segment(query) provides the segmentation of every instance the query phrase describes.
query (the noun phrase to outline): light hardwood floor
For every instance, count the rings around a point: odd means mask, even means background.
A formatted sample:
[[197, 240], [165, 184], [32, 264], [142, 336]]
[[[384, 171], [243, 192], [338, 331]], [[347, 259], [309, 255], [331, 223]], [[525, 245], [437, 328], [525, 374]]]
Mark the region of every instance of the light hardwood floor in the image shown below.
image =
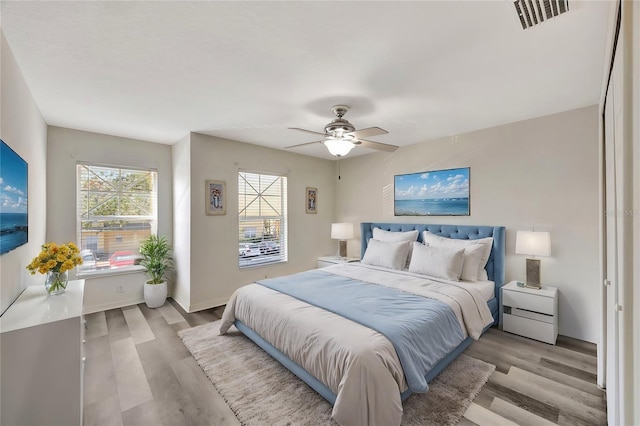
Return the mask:
[[[84, 389], [84, 425], [91, 425], [239, 425], [238, 421], [186, 349], [177, 335], [177, 331], [220, 319], [223, 308], [211, 309], [196, 313], [187, 313], [170, 298], [161, 309], [149, 309], [143, 304], [86, 315], [86, 331]], [[594, 345], [561, 336], [556, 346], [549, 345], [491, 329], [467, 349], [466, 354], [496, 365], [496, 370], [467, 411], [459, 425], [548, 425], [606, 425], [606, 408], [605, 393], [596, 387], [596, 354]]]

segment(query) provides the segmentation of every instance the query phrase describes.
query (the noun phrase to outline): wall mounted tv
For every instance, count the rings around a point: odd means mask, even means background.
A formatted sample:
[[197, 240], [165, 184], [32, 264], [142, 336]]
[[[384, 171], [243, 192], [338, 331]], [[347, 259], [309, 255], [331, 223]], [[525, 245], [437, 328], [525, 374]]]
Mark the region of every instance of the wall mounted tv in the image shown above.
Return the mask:
[[28, 173], [28, 163], [8, 146], [4, 141], [0, 140], [0, 254], [6, 253], [28, 242], [28, 211], [27, 207]]

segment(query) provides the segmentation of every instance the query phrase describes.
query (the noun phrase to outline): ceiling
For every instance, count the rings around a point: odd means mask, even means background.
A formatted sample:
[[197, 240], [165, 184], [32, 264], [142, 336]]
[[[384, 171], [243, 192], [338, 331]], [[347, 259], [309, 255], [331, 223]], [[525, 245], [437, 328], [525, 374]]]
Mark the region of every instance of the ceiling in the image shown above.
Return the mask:
[[[315, 140], [314, 135], [288, 130], [287, 126], [320, 131], [332, 118], [331, 105], [346, 104], [352, 108], [345, 117], [359, 129], [378, 125], [390, 133], [370, 140], [401, 146], [595, 104], [600, 100], [608, 26], [615, 3], [604, 1], [569, 1], [570, 11], [525, 31], [521, 28], [511, 1], [387, 1], [123, 2], [1, 2], [1, 27], [47, 124], [168, 144], [174, 143], [192, 131], [278, 149]], [[320, 143], [290, 151], [325, 158], [332, 158]], [[356, 147], [349, 157], [374, 151]]]

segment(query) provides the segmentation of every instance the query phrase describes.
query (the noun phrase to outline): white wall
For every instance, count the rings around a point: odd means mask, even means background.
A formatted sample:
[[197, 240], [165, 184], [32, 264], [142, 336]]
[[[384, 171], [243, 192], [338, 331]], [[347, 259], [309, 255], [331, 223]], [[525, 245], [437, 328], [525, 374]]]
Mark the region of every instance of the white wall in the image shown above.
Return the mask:
[[[183, 307], [190, 311], [225, 304], [235, 289], [259, 279], [293, 273], [314, 267], [318, 256], [333, 254], [335, 246], [330, 237], [330, 226], [334, 217], [334, 193], [336, 177], [332, 161], [325, 160], [277, 150], [192, 133], [190, 138], [191, 178], [190, 247], [191, 259], [189, 305]], [[237, 173], [239, 169], [260, 172], [282, 174], [288, 176], [288, 242], [289, 262], [239, 270], [238, 261]], [[227, 210], [224, 216], [205, 216], [205, 183], [206, 179], [226, 180], [227, 198]], [[317, 214], [305, 214], [305, 189], [309, 186], [318, 188], [319, 201]], [[183, 176], [176, 176], [174, 180], [180, 180]], [[181, 208], [181, 214], [188, 210]]]
[[[48, 130], [47, 171], [46, 185], [47, 197], [47, 241], [63, 242], [77, 241], [76, 214], [76, 162], [89, 162], [107, 165], [154, 169], [158, 171], [158, 234], [167, 236], [171, 243], [173, 237], [172, 172], [172, 157], [171, 146], [143, 141], [50, 126]], [[86, 279], [85, 294], [85, 309], [89, 312], [142, 302], [145, 277], [142, 270], [126, 275], [120, 274], [104, 277]], [[116, 283], [123, 286], [123, 293], [116, 292]]]
[[190, 135], [187, 136], [172, 146], [173, 176], [173, 215], [174, 219], [173, 228], [174, 239], [173, 252], [175, 271], [175, 285], [173, 291], [173, 297], [181, 306], [186, 307], [190, 306], [191, 246], [191, 161], [190, 155], [191, 149]]
[[29, 239], [28, 243], [0, 256], [0, 313], [4, 312], [27, 285], [44, 284], [44, 277], [38, 275], [31, 277], [25, 267], [39, 253], [40, 247], [45, 241], [46, 223], [46, 193], [42, 189], [46, 184], [46, 125], [12, 53], [3, 33], [0, 32], [1, 78], [0, 85], [2, 89], [0, 95], [0, 137], [28, 163], [28, 187]]
[[[559, 330], [561, 334], [593, 342], [599, 339], [599, 313], [598, 194], [599, 187], [598, 150], [598, 107], [585, 108], [403, 147], [391, 154], [378, 153], [342, 160], [342, 179], [337, 185], [336, 220], [350, 222], [375, 221], [450, 224], [499, 225], [507, 226], [506, 263], [506, 280], [525, 279], [525, 256], [514, 254], [516, 231], [536, 229], [551, 232], [552, 254], [550, 258], [542, 258], [541, 277], [543, 284], [559, 287]], [[394, 175], [470, 166], [471, 216], [465, 217], [394, 217], [393, 208]], [[359, 241], [349, 241], [349, 256], [360, 256]]]

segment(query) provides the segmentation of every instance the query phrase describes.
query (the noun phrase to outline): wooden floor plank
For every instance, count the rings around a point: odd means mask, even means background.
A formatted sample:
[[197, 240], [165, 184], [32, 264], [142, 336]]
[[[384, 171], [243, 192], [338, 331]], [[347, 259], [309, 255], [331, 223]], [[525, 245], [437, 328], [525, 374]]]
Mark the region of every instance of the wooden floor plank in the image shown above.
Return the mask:
[[515, 379], [519, 379], [548, 393], [554, 393], [563, 397], [571, 401], [572, 405], [579, 405], [578, 409], [582, 409], [582, 405], [590, 408], [594, 408], [603, 411], [606, 406], [606, 399], [602, 397], [598, 397], [571, 387], [550, 379], [536, 375], [527, 371], [514, 367], [509, 371], [508, 376]]
[[491, 411], [472, 402], [465, 413], [463, 417], [481, 426], [517, 426], [519, 425]]
[[108, 334], [88, 340], [85, 345], [85, 361], [83, 390], [84, 404], [90, 404], [113, 397], [118, 397], [118, 392], [115, 377], [111, 347], [111, 343]]
[[541, 365], [556, 371], [579, 379], [584, 381], [588, 383], [597, 384], [597, 374], [590, 372], [585, 371], [557, 361], [548, 359], [542, 356], [540, 361]]
[[135, 344], [143, 343], [147, 341], [154, 340], [155, 336], [137, 305], [133, 305], [133, 306], [122, 309], [128, 327], [132, 338]]
[[595, 358], [585, 354], [568, 349], [536, 341], [530, 339], [491, 328], [486, 332], [484, 336], [487, 342], [491, 342], [502, 347], [507, 348], [509, 352], [519, 354], [516, 356], [521, 356], [525, 357], [529, 354], [533, 354], [538, 357], [545, 357], [583, 370], [589, 372], [595, 373], [597, 369], [597, 363]]
[[122, 412], [153, 399], [152, 395], [132, 338], [126, 338], [113, 341], [111, 346], [114, 363], [114, 368], [120, 404]]
[[[193, 425], [197, 424], [238, 425], [238, 421], [177, 336], [177, 331], [220, 319], [225, 306], [188, 314], [170, 298], [163, 308], [151, 309], [144, 304], [87, 315], [85, 352], [86, 356], [84, 383], [85, 425]], [[532, 425], [606, 425], [605, 393], [595, 385], [596, 352], [592, 344], [560, 336], [557, 346], [541, 343], [492, 328], [464, 353], [498, 366], [461, 421], [462, 426], [511, 424]]]
[[168, 324], [172, 324], [176, 323], [187, 320], [176, 310], [171, 303], [165, 303], [162, 307], [157, 308], [160, 312], [163, 317], [164, 317]]
[[573, 338], [565, 336], [559, 335], [557, 339], [556, 346], [566, 348], [576, 352], [580, 352], [587, 355], [595, 358], [597, 355], [597, 345], [593, 343], [587, 342]]
[[174, 425], [203, 424], [196, 407], [190, 395], [186, 393], [172, 369], [172, 363], [180, 360], [171, 361], [167, 355], [159, 341], [152, 341], [137, 345], [137, 349], [157, 407], [159, 415], [165, 425]]
[[85, 315], [85, 339], [90, 339], [94, 338], [108, 335], [108, 331], [105, 313], [104, 310], [100, 312], [93, 313], [91, 314]]
[[555, 424], [543, 418], [521, 408], [507, 402], [500, 398], [494, 398], [494, 399], [489, 408], [493, 412], [522, 426], [551, 426]]
[[501, 399], [513, 405], [547, 420], [553, 422], [557, 422], [559, 416], [560, 410], [552, 405], [542, 402], [519, 391], [508, 383], [502, 383], [498, 382], [500, 375], [507, 376], [495, 371], [490, 378], [488, 383], [484, 386], [481, 392]]
[[105, 313], [107, 326], [110, 340], [113, 341], [130, 337], [130, 332], [125, 320], [124, 315], [121, 309], [113, 309], [105, 311]]
[[[481, 339], [472, 344], [469, 348], [466, 353], [484, 361], [496, 365], [496, 370], [505, 374], [509, 372], [510, 368], [514, 366], [530, 372], [540, 376], [545, 377], [599, 397], [604, 397], [604, 392], [598, 388], [594, 378], [590, 373], [553, 361], [531, 354], [526, 357], [519, 357], [517, 353], [512, 353], [506, 350], [496, 350], [496, 346], [489, 342]], [[588, 381], [583, 379], [594, 379]]]
[[168, 361], [170, 363], [179, 361], [185, 358], [191, 357], [191, 355], [182, 343], [180, 339], [177, 335], [177, 331], [172, 327], [181, 325], [188, 327], [188, 323], [185, 321], [170, 326], [162, 316], [149, 320], [148, 323], [154, 334], [159, 345], [159, 349]]
[[163, 425], [162, 421], [157, 409], [155, 400], [151, 400], [132, 408], [122, 413], [122, 417], [124, 426], [158, 425]]
[[212, 384], [203, 373], [200, 367], [191, 356], [173, 365], [174, 371], [184, 390], [189, 394], [196, 405], [199, 413], [213, 424], [220, 426], [241, 426], [239, 422], [220, 394], [216, 391]]
[[137, 305], [138, 308], [146, 319], [148, 320], [162, 316], [160, 312], [157, 308], [149, 308], [145, 303], [141, 303]]
[[85, 401], [84, 410], [83, 426], [123, 426], [122, 416], [121, 413], [118, 396], [114, 394], [114, 396], [96, 401], [88, 404]]
[[[607, 418], [602, 410], [590, 407], [577, 401], [561, 393], [545, 387], [540, 387], [540, 380], [534, 381], [529, 380], [535, 375], [528, 374], [524, 375], [514, 373], [518, 369], [514, 367], [507, 376], [500, 373], [494, 373], [490, 379], [492, 383], [512, 389], [532, 399], [541, 403], [547, 404], [557, 409], [561, 412], [567, 413], [581, 419], [587, 424], [599, 424], [601, 418]], [[555, 388], [550, 382], [546, 384]]]

